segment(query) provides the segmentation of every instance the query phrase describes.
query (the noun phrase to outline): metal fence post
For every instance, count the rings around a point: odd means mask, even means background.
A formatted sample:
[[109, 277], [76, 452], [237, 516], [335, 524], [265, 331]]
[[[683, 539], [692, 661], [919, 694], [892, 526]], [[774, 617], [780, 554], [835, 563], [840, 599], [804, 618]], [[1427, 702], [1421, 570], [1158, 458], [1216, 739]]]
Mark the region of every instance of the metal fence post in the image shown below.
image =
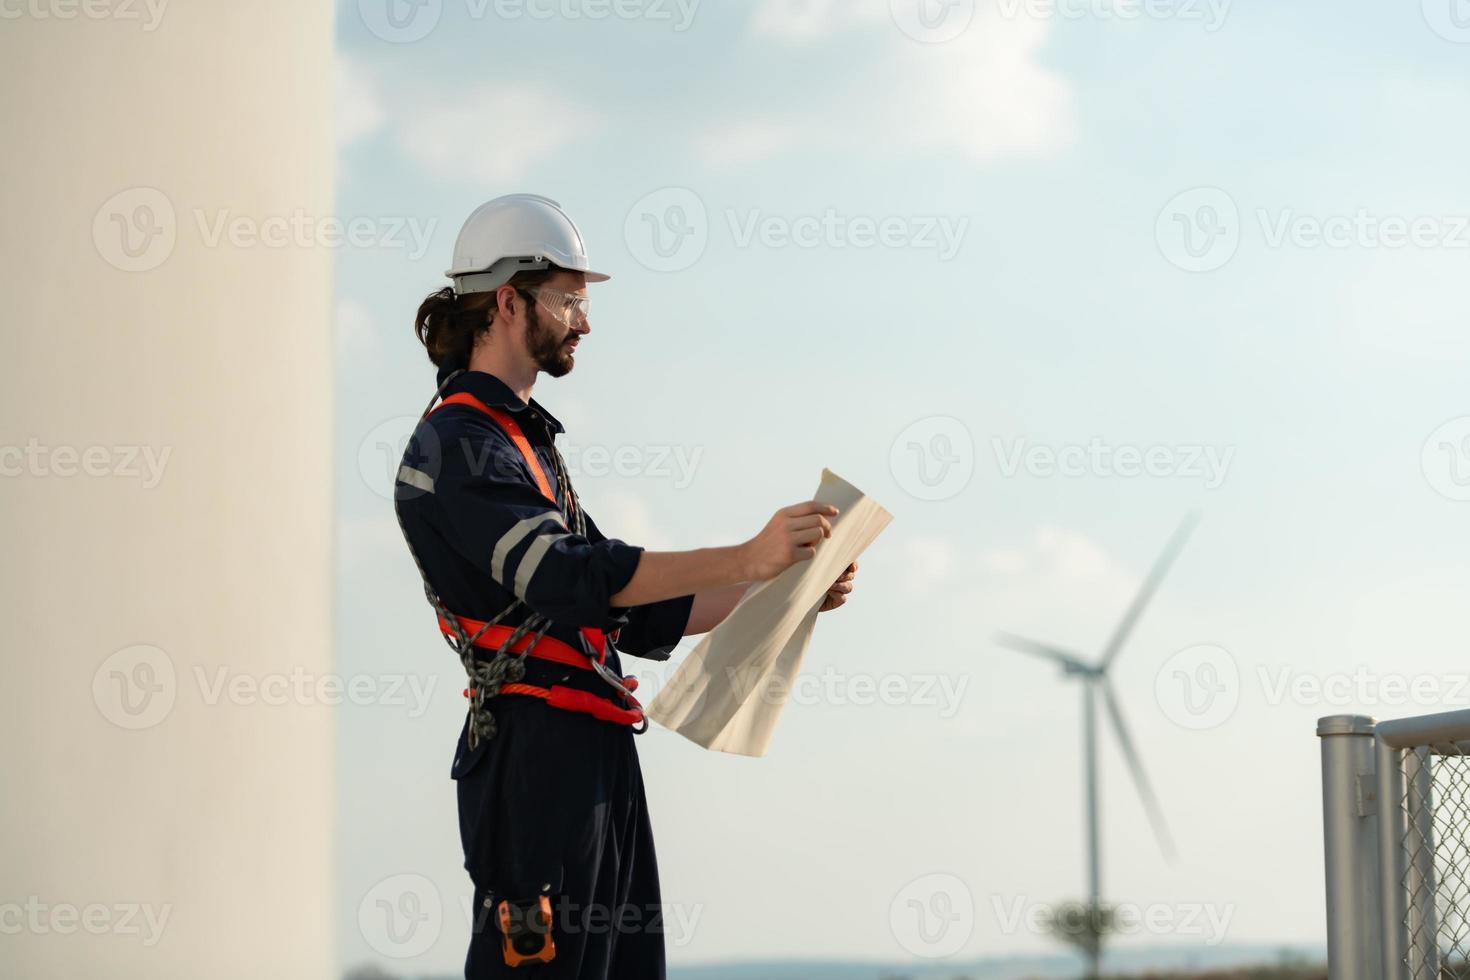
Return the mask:
[[1408, 961], [1405, 946], [1408, 897], [1405, 891], [1406, 867], [1404, 846], [1405, 814], [1403, 803], [1405, 797], [1404, 752], [1379, 738], [1376, 750], [1377, 760], [1378, 829], [1380, 853], [1378, 865], [1378, 877], [1383, 886], [1381, 917], [1382, 941], [1382, 975], [1385, 980], [1409, 980]]
[[1319, 719], [1317, 731], [1321, 743], [1329, 971], [1329, 980], [1380, 980], [1381, 946], [1380, 884], [1378, 878], [1378, 837], [1376, 801], [1374, 719], [1365, 716], [1339, 715]]

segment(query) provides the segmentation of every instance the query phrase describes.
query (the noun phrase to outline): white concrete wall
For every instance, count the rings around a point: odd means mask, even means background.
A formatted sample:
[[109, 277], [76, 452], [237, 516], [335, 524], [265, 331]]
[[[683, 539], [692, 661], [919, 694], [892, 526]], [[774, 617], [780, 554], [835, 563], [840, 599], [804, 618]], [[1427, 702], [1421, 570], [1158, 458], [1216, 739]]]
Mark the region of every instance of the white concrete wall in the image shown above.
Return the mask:
[[[0, 976], [36, 978], [319, 978], [332, 976], [333, 710], [288, 687], [284, 704], [268, 704], [248, 687], [271, 678], [318, 677], [331, 670], [331, 248], [208, 240], [218, 219], [327, 218], [333, 203], [332, 4], [297, 0], [152, 0], [5, 0], [0, 21], [0, 218], [0, 548]], [[215, 697], [221, 677], [237, 686]]]

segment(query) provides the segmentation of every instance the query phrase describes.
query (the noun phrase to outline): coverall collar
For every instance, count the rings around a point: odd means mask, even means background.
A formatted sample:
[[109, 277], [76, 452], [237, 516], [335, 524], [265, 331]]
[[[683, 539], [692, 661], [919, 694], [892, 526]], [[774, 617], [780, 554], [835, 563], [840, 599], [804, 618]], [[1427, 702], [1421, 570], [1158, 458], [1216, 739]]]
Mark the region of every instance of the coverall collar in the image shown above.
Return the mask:
[[[455, 379], [445, 392], [445, 396], [460, 391], [468, 392], [489, 406], [506, 409], [518, 413], [531, 410], [543, 420], [553, 435], [565, 432], [564, 426], [533, 397], [527, 406], [498, 376], [482, 371], [466, 371]], [[441, 369], [439, 380], [440, 385], [449, 372]]]

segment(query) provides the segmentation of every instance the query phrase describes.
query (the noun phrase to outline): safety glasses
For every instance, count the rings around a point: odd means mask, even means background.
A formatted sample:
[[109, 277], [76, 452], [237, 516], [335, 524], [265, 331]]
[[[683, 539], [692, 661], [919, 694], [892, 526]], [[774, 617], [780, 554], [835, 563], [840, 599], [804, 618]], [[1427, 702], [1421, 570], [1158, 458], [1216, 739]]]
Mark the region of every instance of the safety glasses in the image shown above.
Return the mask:
[[564, 324], [570, 325], [588, 319], [589, 299], [586, 295], [573, 294], [543, 286], [527, 287], [525, 291], [533, 295], [544, 308]]

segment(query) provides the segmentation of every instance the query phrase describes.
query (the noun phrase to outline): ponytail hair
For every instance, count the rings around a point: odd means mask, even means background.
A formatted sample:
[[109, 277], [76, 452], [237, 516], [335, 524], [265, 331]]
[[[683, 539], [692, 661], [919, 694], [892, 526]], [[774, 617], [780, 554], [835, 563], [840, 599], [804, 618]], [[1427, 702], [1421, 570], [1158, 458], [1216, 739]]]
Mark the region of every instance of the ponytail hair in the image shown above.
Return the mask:
[[[420, 305], [415, 321], [415, 333], [433, 364], [439, 368], [466, 369], [476, 342], [489, 331], [497, 305], [498, 290], [456, 295], [452, 287], [447, 286], [428, 295]], [[507, 284], [520, 290], [543, 282], [558, 270], [554, 268], [517, 273]]]

